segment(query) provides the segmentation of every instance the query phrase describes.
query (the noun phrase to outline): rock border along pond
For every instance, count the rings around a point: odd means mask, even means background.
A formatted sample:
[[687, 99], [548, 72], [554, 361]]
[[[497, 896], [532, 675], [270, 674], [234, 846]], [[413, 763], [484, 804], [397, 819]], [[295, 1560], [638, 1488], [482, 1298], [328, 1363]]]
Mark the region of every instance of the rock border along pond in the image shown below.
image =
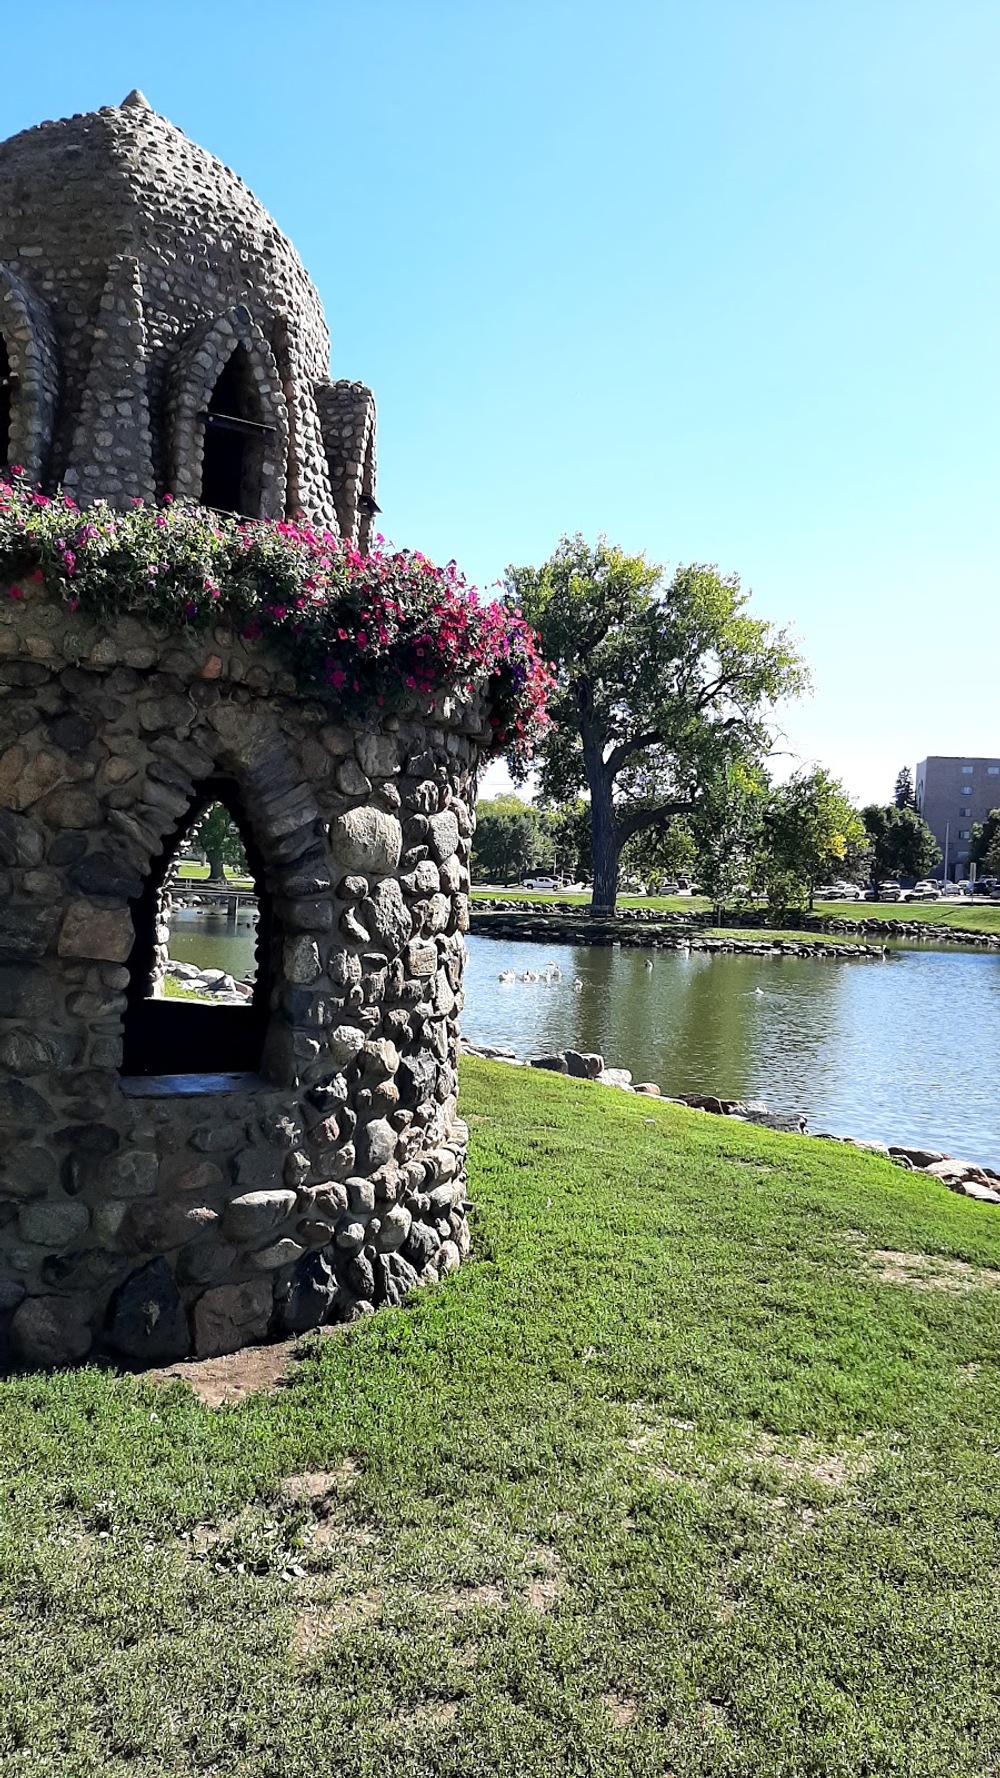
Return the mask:
[[1000, 1171], [956, 1158], [944, 1152], [910, 1144], [888, 1144], [809, 1129], [806, 1113], [772, 1113], [762, 1101], [725, 1099], [709, 1094], [664, 1095], [656, 1082], [635, 1083], [628, 1068], [607, 1067], [602, 1055], [569, 1049], [522, 1060], [511, 1048], [483, 1045], [461, 1039], [461, 1051], [488, 1060], [559, 1073], [595, 1085], [622, 1090], [694, 1110], [816, 1140], [836, 1142], [891, 1160], [897, 1166], [922, 1173], [953, 1191], [985, 1204], [1000, 1205]]

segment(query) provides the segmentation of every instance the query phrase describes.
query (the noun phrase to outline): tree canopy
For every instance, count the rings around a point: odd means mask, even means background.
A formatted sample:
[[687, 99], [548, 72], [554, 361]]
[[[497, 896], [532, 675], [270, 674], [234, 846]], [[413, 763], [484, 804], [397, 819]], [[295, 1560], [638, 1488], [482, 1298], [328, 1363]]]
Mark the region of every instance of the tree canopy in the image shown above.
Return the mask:
[[219, 882], [225, 880], [225, 867], [228, 866], [241, 874], [247, 874], [248, 865], [243, 841], [236, 823], [222, 803], [215, 802], [206, 809], [192, 834], [192, 839], [204, 852], [208, 861], [211, 881]]
[[981, 874], [996, 876], [1000, 875], [1000, 809], [993, 809], [989, 813], [985, 822], [973, 824], [970, 848], [970, 861], [981, 867]]
[[475, 880], [502, 884], [515, 882], [532, 870], [552, 862], [552, 846], [540, 810], [514, 796], [504, 796], [479, 802], [472, 861]]
[[914, 809], [907, 807], [868, 805], [862, 811], [862, 818], [872, 846], [871, 859], [872, 883], [909, 876], [916, 879], [924, 876], [941, 861], [941, 850], [930, 829]]
[[894, 788], [894, 803], [897, 808], [915, 807], [916, 803], [912, 777], [909, 767], [903, 766], [897, 775]]
[[543, 793], [560, 802], [586, 789], [590, 798], [595, 913], [614, 911], [622, 849], [637, 833], [667, 827], [677, 816], [690, 816], [723, 785], [735, 767], [751, 768], [773, 745], [773, 711], [778, 702], [803, 690], [807, 672], [788, 633], [752, 616], [738, 577], [699, 563], [680, 567], [668, 581], [663, 568], [600, 539], [593, 547], [580, 535], [563, 538], [553, 556], [540, 567], [508, 568], [508, 596], [539, 634], [557, 681], [548, 701], [552, 724], [536, 754]]
[[772, 902], [785, 907], [807, 897], [811, 907], [816, 885], [845, 868], [852, 851], [855, 859], [866, 837], [865, 824], [841, 785], [823, 767], [802, 768], [784, 784], [773, 791], [763, 819], [764, 837], [760, 855], [765, 887]]

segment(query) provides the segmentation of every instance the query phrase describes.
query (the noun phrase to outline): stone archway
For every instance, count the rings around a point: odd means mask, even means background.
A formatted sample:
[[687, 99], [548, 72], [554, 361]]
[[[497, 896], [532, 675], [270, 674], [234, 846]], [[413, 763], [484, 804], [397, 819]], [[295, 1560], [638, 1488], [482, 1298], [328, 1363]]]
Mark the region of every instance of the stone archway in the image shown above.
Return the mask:
[[241, 372], [256, 412], [228, 416], [248, 429], [244, 435], [252, 444], [243, 497], [248, 517], [276, 518], [285, 515], [289, 434], [288, 414], [277, 364], [267, 338], [246, 307], [242, 305], [198, 329], [186, 340], [174, 363], [168, 404], [170, 434], [169, 479], [173, 495], [202, 503], [206, 468], [207, 428], [217, 387], [239, 351]]
[[[10, 377], [6, 461], [22, 468], [31, 482], [38, 482], [44, 478], [51, 443], [59, 383], [57, 350], [54, 330], [46, 306], [10, 267], [0, 263], [0, 330], [6, 351]], [[0, 440], [0, 461], [5, 458]]]

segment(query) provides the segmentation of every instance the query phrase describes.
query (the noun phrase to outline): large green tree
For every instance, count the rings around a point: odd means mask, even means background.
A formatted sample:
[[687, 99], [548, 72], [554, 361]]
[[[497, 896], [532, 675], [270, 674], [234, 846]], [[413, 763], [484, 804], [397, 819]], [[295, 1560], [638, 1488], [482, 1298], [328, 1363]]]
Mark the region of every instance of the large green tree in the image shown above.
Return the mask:
[[769, 787], [762, 766], [737, 760], [709, 784], [689, 819], [697, 849], [697, 868], [700, 887], [711, 900], [718, 921], [726, 904], [739, 903], [749, 895], [763, 845], [763, 822]]
[[885, 879], [895, 880], [904, 876], [922, 878], [941, 861], [941, 851], [930, 829], [912, 807], [868, 805], [860, 813], [871, 844], [871, 879], [873, 886]]
[[770, 902], [792, 905], [806, 898], [811, 909], [816, 886], [843, 868], [851, 850], [860, 846], [867, 836], [863, 820], [841, 785], [822, 766], [801, 769], [773, 791], [763, 822], [763, 843], [760, 855], [761, 875]]
[[512, 795], [479, 802], [477, 813], [477, 823], [472, 856], [473, 873], [477, 881], [504, 884], [516, 881], [531, 871], [552, 864], [553, 846], [541, 811]]
[[556, 684], [549, 705], [554, 722], [540, 749], [538, 763], [543, 793], [560, 802], [586, 789], [590, 799], [593, 871], [592, 913], [605, 914], [615, 911], [621, 850], [634, 835], [691, 814], [737, 764], [750, 766], [765, 755], [773, 741], [771, 722], [778, 701], [803, 689], [806, 671], [787, 633], [752, 615], [738, 579], [698, 563], [679, 568], [669, 581], [662, 568], [599, 539], [595, 547], [579, 536], [564, 538], [545, 565], [508, 569], [508, 594], [541, 635], [544, 653], [554, 666]]
[[1000, 876], [1000, 809], [993, 809], [989, 813], [985, 822], [973, 824], [970, 848], [970, 861], [981, 867], [979, 875]]
[[897, 775], [894, 787], [894, 803], [897, 808], [915, 808], [916, 802], [912, 776], [909, 767], [903, 766]]
[[243, 876], [248, 872], [248, 865], [243, 841], [236, 823], [223, 804], [217, 802], [210, 805], [201, 817], [193, 834], [193, 840], [204, 852], [209, 865], [209, 880], [214, 883], [224, 883], [227, 865]]

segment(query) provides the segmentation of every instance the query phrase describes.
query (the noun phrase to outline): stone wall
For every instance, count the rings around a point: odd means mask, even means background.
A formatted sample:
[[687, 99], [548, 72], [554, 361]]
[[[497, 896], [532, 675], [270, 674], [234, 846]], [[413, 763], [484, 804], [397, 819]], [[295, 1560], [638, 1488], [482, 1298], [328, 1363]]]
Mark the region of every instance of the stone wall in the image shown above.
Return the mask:
[[[0, 1309], [11, 1363], [25, 1366], [76, 1361], [97, 1350], [136, 1364], [228, 1351], [250, 1340], [359, 1316], [456, 1267], [469, 1248], [464, 1179], [465, 1130], [456, 1113], [457, 1020], [461, 1005], [475, 774], [487, 737], [479, 707], [446, 697], [363, 728], [301, 694], [263, 649], [228, 632], [157, 634], [133, 618], [102, 628], [29, 592], [21, 601], [0, 592]], [[257, 1076], [226, 1079], [223, 1052], [214, 1078], [122, 1078], [123, 1033], [138, 901], [144, 881], [186, 829], [204, 783], [224, 778], [246, 812], [272, 914], [265, 1038]]]

